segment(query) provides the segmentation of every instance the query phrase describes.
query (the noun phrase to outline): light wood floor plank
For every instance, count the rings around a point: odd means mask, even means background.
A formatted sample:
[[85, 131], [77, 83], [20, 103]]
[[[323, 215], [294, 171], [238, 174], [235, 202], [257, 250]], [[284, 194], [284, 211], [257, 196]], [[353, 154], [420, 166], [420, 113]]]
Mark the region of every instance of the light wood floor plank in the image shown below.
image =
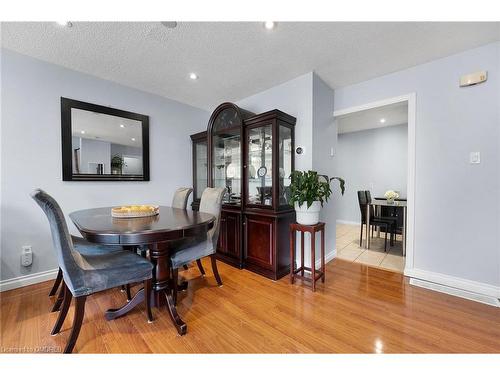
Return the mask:
[[[208, 275], [201, 278], [196, 266], [181, 274], [190, 282], [188, 290], [179, 294], [178, 311], [188, 325], [188, 334], [180, 338], [172, 325], [166, 309], [153, 309], [155, 321], [148, 325], [145, 309], [141, 306], [122, 318], [109, 322], [103, 316], [105, 309], [122, 305], [127, 297], [117, 289], [93, 295], [87, 299], [85, 318], [74, 352], [87, 353], [369, 353], [376, 352], [399, 353], [419, 353], [423, 352], [452, 353], [471, 352], [500, 353], [500, 309], [412, 286], [402, 274], [336, 259], [327, 265], [326, 284], [319, 284], [316, 294], [300, 281], [290, 286], [288, 276], [275, 283], [251, 272], [236, 269], [219, 262], [219, 269], [225, 286], [218, 288], [208, 262], [203, 262]], [[49, 335], [58, 313], [49, 313], [55, 298], [47, 297], [52, 281], [39, 284], [1, 293], [0, 298], [1, 347], [4, 352], [13, 348], [63, 348], [70, 333], [74, 309], [71, 307], [60, 334], [54, 337]]]

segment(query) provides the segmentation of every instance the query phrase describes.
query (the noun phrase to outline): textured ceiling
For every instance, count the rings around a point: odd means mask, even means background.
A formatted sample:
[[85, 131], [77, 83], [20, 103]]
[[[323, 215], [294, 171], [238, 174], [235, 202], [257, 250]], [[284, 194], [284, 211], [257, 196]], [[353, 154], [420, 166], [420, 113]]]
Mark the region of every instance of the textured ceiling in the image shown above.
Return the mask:
[[[338, 128], [338, 133], [341, 134], [385, 127], [404, 124], [407, 124], [408, 120], [408, 107], [407, 102], [402, 102], [348, 114], [336, 117]], [[386, 121], [383, 123], [379, 122], [382, 118]]]
[[[7, 23], [2, 24], [2, 46], [47, 61], [209, 110], [223, 101], [235, 101], [289, 80], [310, 71], [314, 71], [333, 88], [345, 86], [499, 40], [500, 30], [499, 23], [340, 23], [282, 22], [272, 31], [264, 29], [262, 23], [226, 22], [179, 22], [177, 28], [169, 29], [156, 22], [141, 23], [129, 22], [73, 22], [71, 29], [49, 22], [33, 22]], [[188, 79], [189, 72], [195, 72], [200, 76], [196, 82]]]

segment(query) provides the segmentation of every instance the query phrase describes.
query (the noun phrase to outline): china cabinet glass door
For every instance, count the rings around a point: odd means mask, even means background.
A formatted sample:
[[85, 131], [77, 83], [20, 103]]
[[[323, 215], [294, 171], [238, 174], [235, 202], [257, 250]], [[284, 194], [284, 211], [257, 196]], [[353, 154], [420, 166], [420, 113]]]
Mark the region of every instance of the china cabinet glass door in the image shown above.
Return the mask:
[[213, 136], [213, 142], [214, 146], [213, 153], [213, 181], [214, 187], [220, 187], [228, 189], [222, 203], [229, 204], [240, 205], [241, 201], [241, 140], [239, 128], [238, 130], [224, 132], [223, 134], [217, 134]]
[[195, 150], [195, 156], [196, 186], [195, 188], [196, 196], [194, 196], [194, 200], [200, 200], [203, 192], [208, 185], [208, 178], [207, 155], [207, 141], [199, 141], [194, 144]]
[[285, 126], [279, 126], [279, 141], [278, 145], [279, 149], [278, 155], [279, 159], [278, 163], [279, 165], [279, 176], [278, 174], [279, 192], [278, 197], [280, 206], [287, 205], [289, 204], [290, 196], [291, 195], [290, 190], [291, 180], [290, 176], [292, 171], [293, 145], [292, 140], [292, 129]]
[[272, 162], [273, 154], [272, 125], [269, 125], [247, 129], [247, 148], [248, 152], [247, 159], [247, 187], [248, 191], [247, 196], [247, 204], [270, 206], [274, 205], [272, 199], [273, 193]]

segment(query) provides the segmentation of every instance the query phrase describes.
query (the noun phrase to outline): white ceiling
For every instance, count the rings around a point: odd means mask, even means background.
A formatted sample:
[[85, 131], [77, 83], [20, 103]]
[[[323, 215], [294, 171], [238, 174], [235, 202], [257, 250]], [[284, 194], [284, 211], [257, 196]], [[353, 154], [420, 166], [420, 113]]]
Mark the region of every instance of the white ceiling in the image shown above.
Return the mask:
[[[401, 23], [361, 22], [281, 22], [273, 31], [265, 30], [261, 22], [179, 22], [177, 28], [169, 29], [156, 22], [74, 22], [71, 28], [59, 26], [54, 22], [2, 22], [2, 46], [53, 63], [210, 110], [223, 101], [236, 101], [314, 70], [332, 88], [341, 87], [403, 69], [491, 42], [500, 40], [500, 23], [451, 23], [407, 22]], [[200, 76], [196, 82], [188, 78], [189, 72], [195, 72]]]
[[[347, 133], [379, 128], [404, 124], [407, 124], [408, 120], [408, 106], [406, 101], [401, 103], [398, 103], [357, 112], [336, 117], [339, 134]], [[383, 123], [379, 120], [385, 119]]]
[[[73, 108], [71, 113], [72, 121], [72, 136], [102, 141], [106, 141], [111, 143], [135, 147], [142, 147], [142, 124], [140, 121], [89, 111]], [[84, 130], [84, 134], [80, 133]]]

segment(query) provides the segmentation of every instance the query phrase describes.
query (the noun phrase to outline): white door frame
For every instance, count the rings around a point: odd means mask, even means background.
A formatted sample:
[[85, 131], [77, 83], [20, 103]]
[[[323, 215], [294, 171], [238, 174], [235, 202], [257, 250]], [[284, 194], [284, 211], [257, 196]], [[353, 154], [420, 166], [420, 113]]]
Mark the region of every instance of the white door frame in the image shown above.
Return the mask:
[[408, 145], [407, 149], [408, 155], [407, 178], [407, 198], [406, 255], [405, 268], [404, 273], [406, 274], [409, 270], [413, 269], [415, 252], [415, 176], [416, 154], [416, 93], [413, 92], [408, 94], [377, 101], [336, 111], [333, 114], [334, 118], [348, 114], [376, 108], [383, 106], [404, 102], [408, 102]]

